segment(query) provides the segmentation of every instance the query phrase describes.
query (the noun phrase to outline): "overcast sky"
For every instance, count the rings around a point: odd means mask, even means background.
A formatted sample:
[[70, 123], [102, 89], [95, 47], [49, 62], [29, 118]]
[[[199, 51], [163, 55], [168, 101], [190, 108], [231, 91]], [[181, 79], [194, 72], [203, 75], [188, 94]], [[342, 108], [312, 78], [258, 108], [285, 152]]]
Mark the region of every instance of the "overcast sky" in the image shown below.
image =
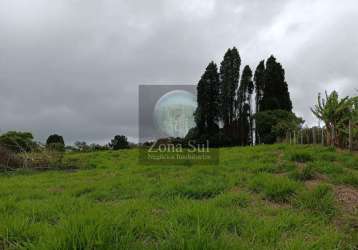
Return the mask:
[[196, 84], [209, 61], [220, 63], [227, 48], [234, 46], [238, 47], [242, 60], [242, 68], [246, 63], [254, 70], [259, 61], [273, 54], [284, 66], [295, 112], [311, 124], [317, 123], [308, 109], [315, 103], [317, 92], [335, 89], [342, 95], [353, 95], [358, 87], [358, 3], [354, 0], [277, 0], [273, 1], [253, 0], [242, 1], [188, 0], [128, 1], [112, 0], [0, 0], [0, 132], [11, 130], [32, 131], [37, 140], [43, 141], [51, 133], [61, 133], [68, 143], [79, 140], [90, 142], [107, 142], [114, 134], [124, 134], [131, 138], [138, 138], [138, 85], [148, 83]]

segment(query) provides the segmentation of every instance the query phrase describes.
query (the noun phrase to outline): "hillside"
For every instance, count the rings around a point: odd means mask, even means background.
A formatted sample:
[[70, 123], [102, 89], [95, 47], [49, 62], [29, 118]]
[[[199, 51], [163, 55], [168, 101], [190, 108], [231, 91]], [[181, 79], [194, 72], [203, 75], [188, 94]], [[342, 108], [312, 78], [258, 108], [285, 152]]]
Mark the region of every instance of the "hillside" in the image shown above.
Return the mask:
[[137, 164], [137, 150], [109, 151], [90, 153], [70, 153], [66, 155], [66, 161], [81, 168], [76, 170], [39, 172], [29, 171], [20, 171], [0, 174], [0, 249], [160, 249], [355, 249], [358, 245], [358, 155], [317, 146], [302, 146], [275, 145], [267, 146], [225, 148], [220, 150], [220, 164], [216, 166], [187, 165], [183, 166], [142, 166]]

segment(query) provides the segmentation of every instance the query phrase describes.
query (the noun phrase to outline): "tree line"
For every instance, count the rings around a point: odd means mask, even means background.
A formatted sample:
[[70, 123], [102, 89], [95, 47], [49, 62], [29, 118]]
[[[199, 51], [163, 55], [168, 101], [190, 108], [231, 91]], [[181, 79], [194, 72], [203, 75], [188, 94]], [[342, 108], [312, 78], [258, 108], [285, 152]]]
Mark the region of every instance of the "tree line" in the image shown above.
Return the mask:
[[187, 135], [187, 139], [195, 139], [198, 143], [208, 139], [213, 146], [241, 145], [250, 145], [262, 143], [273, 143], [284, 136], [285, 130], [298, 128], [304, 121], [297, 117], [292, 111], [292, 104], [288, 89], [288, 85], [285, 79], [285, 72], [282, 66], [272, 54], [267, 60], [261, 60], [253, 73], [249, 65], [245, 65], [241, 74], [241, 58], [237, 47], [227, 49], [219, 68], [215, 62], [211, 61], [206, 68], [197, 85], [197, 101], [198, 105], [194, 114], [196, 125]]
[[9, 131], [7, 133], [0, 135], [0, 147], [4, 148], [10, 151], [15, 153], [19, 153], [35, 151], [40, 151], [44, 149], [51, 151], [89, 151], [110, 150], [108, 149], [116, 150], [129, 148], [130, 145], [126, 136], [122, 135], [116, 135], [109, 143], [105, 145], [101, 145], [93, 143], [88, 145], [85, 141], [75, 141], [74, 146], [66, 145], [62, 135], [53, 134], [48, 137], [45, 144], [42, 144], [38, 142], [35, 142], [32, 133], [28, 132]]

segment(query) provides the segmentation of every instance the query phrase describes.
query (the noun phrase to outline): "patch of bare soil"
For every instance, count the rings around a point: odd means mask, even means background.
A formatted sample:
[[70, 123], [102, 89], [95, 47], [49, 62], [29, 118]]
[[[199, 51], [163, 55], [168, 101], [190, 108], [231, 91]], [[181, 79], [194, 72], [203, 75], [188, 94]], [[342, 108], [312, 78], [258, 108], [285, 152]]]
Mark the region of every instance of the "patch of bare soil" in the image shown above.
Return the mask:
[[343, 211], [347, 212], [351, 214], [355, 214], [358, 213], [358, 190], [352, 187], [344, 186], [337, 186], [335, 189], [336, 198], [341, 207], [342, 207]]
[[318, 179], [311, 179], [313, 180], [309, 180], [305, 181], [305, 185], [307, 188], [307, 189], [311, 190], [318, 186], [318, 185], [322, 183], [322, 181]]
[[229, 192], [240, 193], [241, 192], [241, 188], [237, 187], [239, 186], [235, 186], [229, 190]]

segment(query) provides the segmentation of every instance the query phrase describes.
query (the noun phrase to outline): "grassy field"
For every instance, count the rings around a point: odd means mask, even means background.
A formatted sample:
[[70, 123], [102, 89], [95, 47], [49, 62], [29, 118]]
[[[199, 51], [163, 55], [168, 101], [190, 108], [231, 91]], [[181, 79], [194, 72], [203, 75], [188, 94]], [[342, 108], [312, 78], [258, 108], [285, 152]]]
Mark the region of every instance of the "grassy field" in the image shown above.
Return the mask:
[[137, 164], [137, 150], [131, 150], [65, 154], [66, 161], [82, 167], [77, 170], [37, 172], [33, 171], [20, 171], [0, 174], [0, 249], [188, 249], [358, 249], [358, 156], [328, 148], [307, 146], [272, 145], [268, 146], [224, 148], [220, 152], [220, 164], [216, 166], [187, 165], [183, 166], [142, 166]]

